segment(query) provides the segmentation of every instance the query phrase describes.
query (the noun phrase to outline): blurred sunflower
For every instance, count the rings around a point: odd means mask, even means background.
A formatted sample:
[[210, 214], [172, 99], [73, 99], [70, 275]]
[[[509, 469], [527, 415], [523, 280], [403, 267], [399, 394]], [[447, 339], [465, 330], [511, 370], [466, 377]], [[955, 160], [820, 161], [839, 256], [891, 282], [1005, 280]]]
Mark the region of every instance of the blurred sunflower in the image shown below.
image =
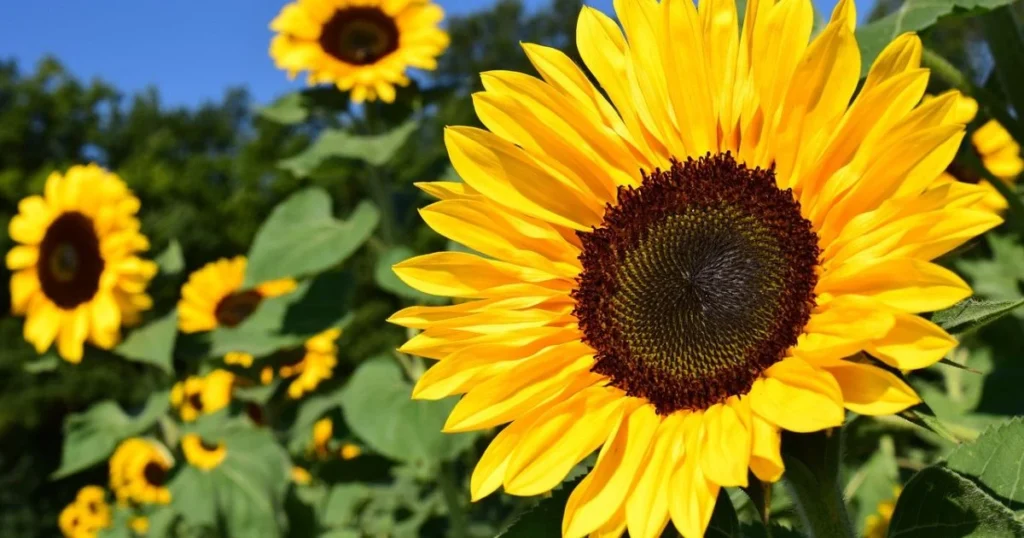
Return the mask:
[[143, 536], [147, 534], [149, 530], [149, 521], [147, 517], [143, 516], [139, 516], [131, 519], [129, 523], [129, 526], [133, 532], [137, 535]]
[[98, 486], [86, 486], [78, 492], [75, 500], [62, 510], [58, 518], [58, 525], [65, 538], [92, 538], [96, 536], [99, 530], [109, 527], [111, 523], [111, 513], [110, 508], [106, 501], [106, 492]]
[[296, 352], [299, 358], [289, 364], [285, 364], [278, 369], [279, 376], [286, 379], [295, 377], [288, 388], [288, 395], [293, 399], [301, 398], [305, 394], [313, 391], [323, 381], [331, 378], [337, 362], [337, 356], [338, 350], [336, 342], [342, 332], [338, 329], [329, 329], [312, 337], [305, 343], [303, 348]]
[[234, 374], [226, 370], [217, 369], [204, 376], [190, 376], [174, 385], [170, 394], [171, 404], [177, 408], [183, 421], [190, 422], [195, 420], [201, 415], [214, 413], [224, 408], [230, 403], [235, 380]]
[[864, 534], [864, 538], [886, 538], [896, 503], [903, 488], [897, 486], [894, 489], [892, 498], [884, 500], [878, 504], [877, 512], [868, 516], [865, 521]]
[[312, 476], [309, 471], [304, 468], [297, 466], [293, 466], [291, 470], [291, 478], [293, 482], [299, 485], [308, 485], [312, 480]]
[[[995, 120], [989, 120], [974, 132], [971, 142], [981, 159], [986, 169], [1009, 186], [1013, 187], [1024, 169], [1020, 146], [1003, 126]], [[992, 211], [1004, 211], [1007, 207], [1006, 200], [988, 181], [978, 178], [976, 173], [953, 163], [942, 176], [940, 182], [960, 181], [979, 184], [986, 190], [986, 196], [975, 206]], [[968, 124], [975, 119], [978, 109], [978, 103], [970, 97], [962, 96], [954, 116], [957, 122]]]
[[445, 134], [449, 157], [464, 183], [430, 183], [422, 188], [442, 200], [421, 211], [425, 221], [439, 233], [491, 258], [465, 252], [434, 253], [397, 264], [394, 270], [407, 284], [428, 293], [470, 300], [450, 306], [406, 308], [390, 321], [422, 331], [401, 350], [440, 361], [418, 380], [413, 397], [433, 400], [464, 393], [444, 427], [454, 433], [512, 423], [494, 438], [471, 476], [472, 499], [479, 499], [502, 487], [512, 495], [538, 495], [553, 489], [587, 455], [600, 448], [595, 466], [569, 497], [563, 520], [563, 535], [658, 537], [669, 521], [687, 538], [703, 536], [721, 487], [748, 485], [748, 470], [766, 482], [781, 478], [780, 431], [810, 432], [841, 426], [846, 410], [869, 415], [896, 413], [920, 401], [914, 390], [883, 366], [909, 371], [933, 364], [957, 343], [939, 327], [917, 314], [949, 307], [972, 293], [962, 278], [929, 261], [1000, 223], [998, 216], [969, 207], [985, 195], [984, 188], [963, 184], [934, 185], [957, 151], [965, 127], [953, 119], [956, 92], [921, 103], [930, 73], [920, 67], [921, 43], [913, 33], [899, 36], [879, 55], [855, 99], [861, 69], [852, 0], [841, 0], [824, 30], [808, 45], [814, 18], [811, 0], [748, 1], [742, 28], [731, 0], [619, 0], [614, 3], [624, 31], [608, 16], [584, 6], [578, 22], [577, 49], [603, 93], [564, 53], [534, 44], [523, 47], [543, 80], [511, 71], [484, 73], [484, 91], [473, 96], [484, 130], [453, 126]]
[[326, 459], [330, 450], [329, 444], [333, 435], [333, 421], [329, 418], [324, 418], [319, 420], [314, 424], [312, 436], [313, 440], [312, 449], [320, 459]]
[[230, 259], [221, 259], [208, 264], [191, 274], [182, 289], [182, 296], [178, 304], [179, 326], [182, 332], [192, 333], [212, 330], [222, 326], [233, 327], [239, 324], [250, 316], [264, 299], [283, 295], [295, 289], [297, 283], [292, 279], [282, 279], [264, 283], [250, 290], [241, 290], [246, 270], [247, 260], [243, 255]]
[[120, 342], [120, 326], [138, 324], [142, 312], [152, 307], [152, 300], [144, 291], [157, 270], [156, 263], [137, 257], [150, 247], [136, 217], [140, 203], [118, 176], [92, 164], [85, 166], [73, 166], [64, 174], [53, 172], [46, 181], [43, 195], [30, 196], [18, 202], [19, 213], [10, 220], [9, 232], [16, 245], [7, 253], [6, 264], [13, 273], [10, 283], [13, 314], [26, 316], [23, 336], [41, 355], [55, 342], [60, 356], [70, 363], [81, 362], [85, 340], [102, 349], [111, 349]]
[[223, 462], [227, 455], [227, 449], [223, 443], [211, 444], [207, 442], [201, 437], [195, 434], [186, 434], [182, 439], [181, 444], [183, 452], [187, 461], [193, 466], [205, 471], [211, 470], [217, 467]]
[[110, 484], [119, 502], [133, 502], [139, 504], [168, 504], [171, 498], [170, 492], [165, 485], [173, 462], [170, 454], [162, 445], [152, 440], [140, 438], [131, 438], [122, 442], [109, 460]]
[[358, 457], [362, 454], [362, 449], [358, 445], [351, 443], [344, 443], [341, 449], [340, 454], [343, 460], [350, 460], [354, 459]]
[[303, 0], [286, 5], [269, 27], [278, 34], [272, 40], [269, 51], [278, 68], [287, 70], [291, 79], [300, 71], [308, 71], [310, 84], [333, 83], [342, 91], [351, 91], [351, 99], [356, 102], [379, 99], [389, 103], [396, 99], [396, 86], [409, 85], [407, 70], [413, 68], [432, 70], [437, 68], [436, 58], [448, 47], [449, 35], [437, 26], [443, 18], [443, 9], [428, 0]]

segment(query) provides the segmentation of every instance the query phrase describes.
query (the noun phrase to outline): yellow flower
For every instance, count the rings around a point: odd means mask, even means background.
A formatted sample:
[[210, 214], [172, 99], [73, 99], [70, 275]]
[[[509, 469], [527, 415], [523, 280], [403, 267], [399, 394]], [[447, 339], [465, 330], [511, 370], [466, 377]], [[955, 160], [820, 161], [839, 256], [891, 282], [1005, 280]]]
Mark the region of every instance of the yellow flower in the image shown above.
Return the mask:
[[226, 370], [217, 369], [211, 372], [204, 377], [190, 376], [183, 381], [176, 383], [172, 389], [170, 396], [172, 405], [178, 408], [182, 421], [189, 422], [196, 420], [200, 415], [215, 413], [230, 404], [235, 380], [234, 374]]
[[320, 458], [326, 458], [329, 452], [329, 444], [333, 435], [333, 421], [329, 418], [324, 418], [317, 421], [313, 428], [313, 449]]
[[[1021, 155], [1021, 148], [1004, 127], [995, 120], [990, 120], [974, 132], [971, 141], [986, 169], [1009, 186], [1013, 187], [1024, 169], [1024, 160]], [[977, 183], [985, 189], [986, 196], [973, 207], [994, 211], [1004, 211], [1008, 205], [1005, 199], [987, 180], [980, 180], [974, 172], [954, 164], [940, 178], [940, 183], [959, 181]], [[970, 97], [962, 96], [955, 112], [956, 121], [967, 124], [974, 120], [978, 110], [978, 103]]]
[[395, 86], [409, 85], [408, 68], [432, 70], [437, 68], [436, 58], [448, 47], [449, 37], [438, 25], [444, 16], [442, 8], [428, 0], [301, 0], [285, 6], [269, 27], [277, 33], [271, 43], [269, 52], [277, 67], [287, 71], [291, 79], [300, 71], [309, 71], [309, 84], [332, 83], [343, 91], [351, 91], [351, 99], [356, 102], [379, 99], [389, 103], [395, 101]]
[[26, 316], [23, 336], [41, 355], [56, 341], [58, 353], [68, 362], [79, 363], [83, 356], [85, 340], [102, 349], [111, 349], [119, 343], [121, 326], [139, 323], [141, 312], [151, 308], [152, 300], [144, 291], [157, 270], [156, 263], [137, 257], [150, 247], [136, 217], [140, 203], [119, 177], [93, 164], [86, 166], [72, 166], [64, 175], [54, 171], [47, 179], [43, 195], [29, 196], [19, 202], [19, 213], [12, 218], [9, 227], [10, 236], [17, 244], [7, 253], [6, 264], [13, 273], [10, 283], [13, 314]]
[[174, 463], [167, 450], [160, 444], [152, 440], [140, 438], [132, 438], [122, 442], [115, 451], [109, 462], [110, 478], [110, 485], [118, 500], [122, 502], [132, 502], [140, 504], [168, 504], [170, 500], [170, 493], [165, 484], [170, 470]]
[[251, 367], [254, 361], [254, 358], [251, 354], [242, 352], [228, 352], [224, 357], [225, 364], [232, 365], [236, 365], [245, 368]]
[[230, 259], [221, 259], [210, 263], [191, 274], [182, 289], [182, 296], [178, 304], [179, 326], [182, 332], [192, 333], [212, 330], [220, 326], [234, 327], [249, 317], [264, 299], [283, 295], [295, 289], [297, 283], [292, 279], [282, 279], [264, 283], [251, 290], [242, 290], [247, 262], [243, 255]]
[[1000, 223], [998, 216], [968, 206], [985, 195], [977, 185], [934, 183], [956, 153], [965, 128], [950, 117], [959, 95], [950, 92], [922, 105], [929, 72], [920, 68], [921, 42], [914, 34], [899, 35], [881, 54], [857, 93], [862, 62], [854, 34], [855, 8], [851, 0], [841, 0], [824, 30], [808, 45], [814, 20], [811, 0], [747, 1], [743, 29], [731, 0], [617, 0], [618, 23], [586, 6], [578, 22], [577, 49], [601, 91], [569, 57], [554, 49], [529, 44], [523, 48], [543, 79], [506, 71], [483, 73], [484, 92], [473, 95], [477, 114], [488, 130], [452, 126], [445, 134], [449, 156], [463, 183], [430, 183], [422, 187], [441, 200], [421, 211], [425, 221], [438, 232], [478, 253], [444, 252], [413, 258], [394, 266], [399, 278], [423, 292], [469, 300], [449, 306], [408, 308], [392, 316], [391, 322], [422, 331], [401, 350], [439, 361], [416, 382], [414, 397], [429, 400], [464, 394], [449, 416], [444, 431], [459, 432], [510, 424], [493, 439], [470, 479], [473, 500], [502, 488], [512, 495], [539, 495], [556, 487], [576, 464], [598, 449], [596, 465], [569, 497], [562, 535], [657, 537], [670, 521], [686, 538], [704, 536], [720, 488], [747, 485], [749, 471], [766, 482], [781, 478], [780, 431], [811, 432], [841, 426], [846, 410], [868, 415], [893, 414], [921, 401], [913, 389], [884, 367], [911, 371], [934, 364], [957, 342], [919, 314], [949, 307], [972, 293], [962, 278], [929, 261]]
[[895, 487], [893, 497], [885, 500], [879, 503], [877, 509], [877, 513], [869, 515], [866, 519], [864, 533], [865, 538], [885, 538], [888, 534], [888, 530], [894, 511], [897, 500], [902, 490], [900, 487]]
[[186, 434], [182, 439], [181, 443], [182, 449], [187, 460], [193, 466], [206, 471], [212, 470], [221, 464], [227, 456], [227, 450], [223, 443], [212, 444], [208, 443], [201, 437], [195, 434]]
[[138, 516], [131, 519], [129, 525], [133, 532], [138, 535], [145, 535], [149, 530], [149, 521], [147, 517], [142, 516]]
[[111, 513], [110, 508], [106, 501], [106, 492], [98, 486], [86, 486], [79, 491], [74, 502], [63, 509], [58, 519], [58, 525], [66, 538], [90, 538], [95, 536], [100, 529], [108, 528], [111, 524]]
[[362, 450], [358, 445], [351, 443], [345, 443], [342, 447], [340, 452], [342, 459], [346, 460], [350, 460], [354, 459], [358, 457], [362, 454]]
[[303, 349], [299, 350], [302, 354], [301, 358], [295, 362], [281, 366], [278, 371], [279, 375], [283, 378], [289, 378], [296, 377], [288, 387], [288, 395], [293, 399], [301, 398], [305, 394], [316, 389], [322, 381], [330, 379], [337, 362], [338, 349], [336, 343], [341, 334], [340, 329], [329, 329], [310, 338], [305, 344]]
[[307, 485], [312, 481], [312, 477], [308, 471], [308, 470], [298, 466], [293, 466], [291, 470], [291, 475], [292, 481], [299, 485]]

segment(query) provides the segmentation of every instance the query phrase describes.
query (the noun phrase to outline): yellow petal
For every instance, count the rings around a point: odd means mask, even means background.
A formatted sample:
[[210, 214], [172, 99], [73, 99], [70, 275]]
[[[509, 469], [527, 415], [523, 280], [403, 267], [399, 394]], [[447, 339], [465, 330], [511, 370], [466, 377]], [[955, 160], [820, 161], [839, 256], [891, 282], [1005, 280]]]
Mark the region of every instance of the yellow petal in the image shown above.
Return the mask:
[[834, 377], [829, 373], [814, 367], [801, 359], [791, 357], [777, 363], [765, 371], [763, 378], [756, 380], [749, 394], [752, 411], [772, 423], [788, 430], [802, 433], [816, 431], [841, 425], [844, 419], [842, 392]]
[[872, 301], [854, 296], [840, 296], [812, 314], [792, 353], [808, 360], [820, 358], [839, 358], [851, 355], [864, 349], [868, 341], [884, 336], [891, 330], [895, 322], [893, 314], [886, 308]]
[[656, 538], [661, 535], [669, 520], [669, 482], [675, 463], [674, 450], [680, 450], [683, 443], [677, 436], [683, 413], [675, 413], [662, 420], [654, 436], [640, 474], [626, 502], [626, 515], [630, 536], [634, 538]]
[[562, 528], [563, 537], [578, 538], [596, 530], [622, 509], [627, 496], [645, 461], [645, 457], [661, 420], [651, 405], [645, 403], [625, 417], [602, 448], [595, 466], [587, 476], [575, 489], [569, 498], [565, 510]]
[[38, 262], [39, 251], [38, 247], [27, 245], [20, 245], [12, 248], [6, 255], [6, 264], [8, 269], [15, 271], [33, 266]]
[[12, 306], [12, 313], [16, 315], [22, 315], [27, 311], [32, 299], [37, 293], [41, 291], [40, 284], [36, 271], [32, 270], [22, 270], [14, 273], [11, 277], [10, 285]]
[[824, 275], [819, 282], [816, 290], [819, 294], [828, 293], [838, 296], [843, 294], [860, 295], [872, 298], [891, 307], [911, 313], [935, 311], [948, 307], [971, 295], [971, 289], [964, 281], [952, 272], [937, 265], [919, 260], [894, 258], [881, 260], [870, 264], [850, 263]]
[[[747, 483], [749, 460], [751, 452], [750, 410], [748, 405], [736, 403], [733, 397], [730, 403], [713, 405], [704, 412], [703, 421], [705, 436], [699, 452], [701, 470], [707, 479], [721, 486], [728, 487], [736, 486], [745, 487]], [[741, 412], [747, 416], [741, 418]]]
[[700, 442], [700, 414], [695, 414], [687, 417], [681, 430], [686, 443], [686, 453], [682, 458], [682, 462], [672, 475], [670, 485], [671, 497], [669, 507], [672, 520], [677, 530], [686, 538], [700, 538], [704, 536], [715, 506], [720, 487], [706, 478], [698, 462], [699, 456], [698, 446]]
[[885, 415], [898, 413], [916, 404], [921, 401], [913, 389], [893, 374], [875, 366], [840, 360], [822, 366], [833, 375], [841, 388], [845, 407], [850, 410], [863, 415]]
[[957, 345], [957, 341], [937, 325], [916, 315], [895, 313], [895, 326], [882, 337], [872, 340], [866, 349], [871, 355], [896, 368], [903, 370], [913, 370], [928, 367], [940, 360]]
[[539, 418], [546, 413], [548, 409], [536, 409], [519, 418], [496, 435], [479, 460], [472, 474], [470, 486], [471, 498], [475, 502], [492, 493], [501, 486], [513, 452], [531, 429], [536, 425]]
[[752, 430], [752, 445], [750, 461], [750, 467], [753, 472], [761, 481], [774, 482], [780, 479], [784, 471], [784, 465], [781, 454], [781, 437], [779, 429], [754, 413], [751, 418]]
[[63, 312], [46, 298], [37, 297], [29, 307], [28, 315], [23, 329], [25, 339], [34, 346], [37, 352], [41, 354], [47, 350], [57, 337], [63, 318]]
[[59, 333], [57, 342], [59, 354], [66, 360], [73, 363], [78, 363], [82, 360], [84, 343], [89, 333], [89, 312], [85, 306], [81, 306], [65, 314], [65, 318]]
[[416, 257], [397, 264], [393, 267], [396, 274], [408, 285], [429, 294], [445, 296], [486, 298], [501, 287], [521, 283], [551, 283], [568, 289], [568, 284], [553, 282], [555, 277], [545, 272], [504, 262], [486, 259], [473, 254], [460, 252], [439, 252]]

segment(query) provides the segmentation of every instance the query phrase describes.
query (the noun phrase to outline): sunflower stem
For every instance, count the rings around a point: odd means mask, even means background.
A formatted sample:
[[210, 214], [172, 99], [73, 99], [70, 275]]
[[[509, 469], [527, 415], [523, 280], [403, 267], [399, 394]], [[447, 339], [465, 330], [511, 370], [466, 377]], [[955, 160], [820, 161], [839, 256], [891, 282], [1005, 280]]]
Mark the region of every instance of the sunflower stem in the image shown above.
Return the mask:
[[853, 530], [842, 495], [839, 480], [842, 439], [842, 428], [807, 434], [783, 433], [783, 458], [786, 468], [784, 482], [795, 504], [810, 538], [855, 538]]
[[[395, 230], [396, 222], [391, 190], [387, 175], [379, 166], [367, 164], [364, 180], [369, 195], [381, 213], [380, 225], [382, 240], [387, 247], [394, 245], [396, 237]], [[380, 102], [366, 102], [363, 107], [366, 129], [369, 136], [381, 135], [384, 131], [384, 121], [380, 109]]]
[[466, 538], [468, 531], [468, 521], [461, 491], [457, 486], [455, 469], [451, 463], [442, 463], [438, 478], [438, 482], [449, 513], [449, 527], [448, 538]]

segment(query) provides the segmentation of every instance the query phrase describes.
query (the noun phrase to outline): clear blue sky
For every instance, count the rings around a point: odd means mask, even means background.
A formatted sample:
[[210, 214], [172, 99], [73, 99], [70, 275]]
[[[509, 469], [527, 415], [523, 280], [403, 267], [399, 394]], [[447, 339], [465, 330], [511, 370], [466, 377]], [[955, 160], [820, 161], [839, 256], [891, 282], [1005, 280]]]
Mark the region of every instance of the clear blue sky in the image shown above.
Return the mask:
[[[302, 83], [289, 83], [283, 72], [276, 70], [266, 52], [272, 34], [266, 26], [288, 0], [43, 0], [13, 1], [5, 2], [0, 22], [0, 58], [15, 58], [27, 70], [45, 55], [54, 55], [77, 76], [86, 80], [98, 77], [129, 93], [154, 85], [158, 87], [165, 105], [194, 105], [209, 99], [218, 99], [229, 86], [246, 85], [258, 102], [266, 102]], [[438, 0], [449, 14], [463, 14], [491, 5], [494, 0]], [[836, 0], [815, 0], [816, 6], [827, 16]], [[612, 0], [586, 0], [589, 4], [609, 13]], [[545, 5], [548, 0], [524, 0], [530, 9]], [[867, 12], [868, 2], [858, 2], [860, 11]]]

